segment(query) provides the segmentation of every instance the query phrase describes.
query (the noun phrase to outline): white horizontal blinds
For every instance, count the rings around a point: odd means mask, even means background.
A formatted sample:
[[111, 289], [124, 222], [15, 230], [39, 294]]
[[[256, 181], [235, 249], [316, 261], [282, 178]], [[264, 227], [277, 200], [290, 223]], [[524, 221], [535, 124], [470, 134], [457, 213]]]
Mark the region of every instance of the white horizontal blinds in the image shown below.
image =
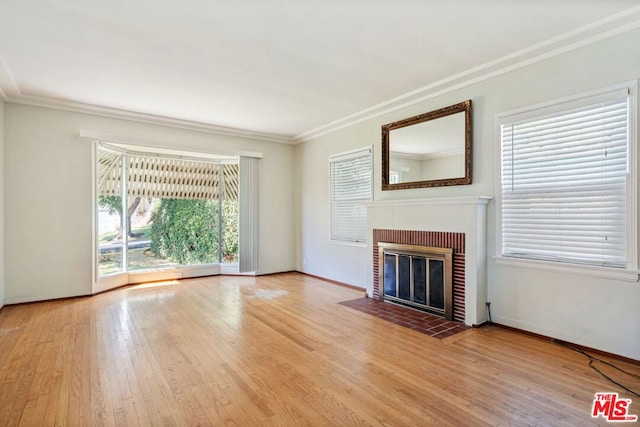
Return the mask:
[[368, 148], [342, 155], [332, 156], [329, 161], [330, 165], [331, 239], [336, 240], [356, 242], [366, 242], [366, 209], [364, 203], [372, 200], [372, 150]]
[[538, 259], [621, 267], [626, 265], [627, 160], [628, 142], [628, 95], [625, 89], [563, 105], [560, 111], [528, 113], [526, 118], [516, 117], [501, 122], [502, 160], [502, 241], [503, 255]]

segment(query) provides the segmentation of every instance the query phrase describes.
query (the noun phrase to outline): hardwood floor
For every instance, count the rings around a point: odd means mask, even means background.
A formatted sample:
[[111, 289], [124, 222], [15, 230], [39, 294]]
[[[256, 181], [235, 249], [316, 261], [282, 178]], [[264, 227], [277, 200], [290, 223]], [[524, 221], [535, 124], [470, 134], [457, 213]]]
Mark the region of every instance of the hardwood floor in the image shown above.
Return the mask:
[[[5, 307], [0, 312], [0, 426], [176, 425], [283, 425], [450, 425], [454, 426], [507, 425], [606, 425], [604, 418], [590, 418], [594, 392], [615, 391], [622, 397], [634, 399], [629, 412], [640, 415], [640, 399], [611, 384], [589, 368], [587, 358], [558, 344], [498, 327], [471, 329], [441, 340], [340, 305], [341, 301], [362, 297], [362, 292], [296, 273], [257, 277], [215, 277], [126, 287], [91, 297]], [[637, 391], [640, 381], [607, 368], [606, 372]], [[618, 366], [640, 375], [640, 365], [614, 360]]]

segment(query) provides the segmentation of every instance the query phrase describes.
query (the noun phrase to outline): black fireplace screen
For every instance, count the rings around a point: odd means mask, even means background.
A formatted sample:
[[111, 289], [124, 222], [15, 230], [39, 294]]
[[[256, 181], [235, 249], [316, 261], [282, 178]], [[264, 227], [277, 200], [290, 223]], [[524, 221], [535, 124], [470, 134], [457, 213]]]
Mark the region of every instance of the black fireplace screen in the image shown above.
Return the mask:
[[388, 252], [384, 254], [384, 297], [389, 300], [422, 308], [443, 315], [445, 314], [445, 265], [444, 260], [420, 255], [401, 254]]

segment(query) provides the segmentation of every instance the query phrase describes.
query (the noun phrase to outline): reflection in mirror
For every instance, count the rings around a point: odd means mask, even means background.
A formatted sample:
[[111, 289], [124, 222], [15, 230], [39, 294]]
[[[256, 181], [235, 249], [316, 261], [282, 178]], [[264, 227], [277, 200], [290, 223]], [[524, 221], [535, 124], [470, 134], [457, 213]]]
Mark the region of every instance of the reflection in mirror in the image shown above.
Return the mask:
[[471, 184], [471, 100], [382, 126], [383, 171], [382, 190], [467, 184]]
[[[462, 112], [440, 118], [439, 120], [429, 121], [394, 130], [389, 144], [390, 166], [390, 176], [395, 176], [395, 183], [411, 181], [419, 181], [454, 178], [464, 176], [464, 113]], [[426, 145], [425, 141], [430, 141]]]

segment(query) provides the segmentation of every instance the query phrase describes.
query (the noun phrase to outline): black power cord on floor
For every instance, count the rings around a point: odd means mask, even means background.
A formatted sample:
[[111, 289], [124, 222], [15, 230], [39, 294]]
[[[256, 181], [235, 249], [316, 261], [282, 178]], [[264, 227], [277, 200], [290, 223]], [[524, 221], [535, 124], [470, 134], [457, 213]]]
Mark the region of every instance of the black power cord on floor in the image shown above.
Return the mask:
[[599, 362], [611, 367], [625, 374], [640, 380], [640, 375], [635, 374], [627, 371], [607, 361], [598, 358], [589, 354], [583, 350], [579, 348], [575, 347], [568, 343], [555, 339], [551, 341], [567, 348], [583, 355], [589, 359], [589, 366], [603, 377], [612, 383], [630, 393], [640, 398], [640, 394], [621, 384], [617, 382], [602, 372], [597, 367], [592, 364], [595, 362]]

